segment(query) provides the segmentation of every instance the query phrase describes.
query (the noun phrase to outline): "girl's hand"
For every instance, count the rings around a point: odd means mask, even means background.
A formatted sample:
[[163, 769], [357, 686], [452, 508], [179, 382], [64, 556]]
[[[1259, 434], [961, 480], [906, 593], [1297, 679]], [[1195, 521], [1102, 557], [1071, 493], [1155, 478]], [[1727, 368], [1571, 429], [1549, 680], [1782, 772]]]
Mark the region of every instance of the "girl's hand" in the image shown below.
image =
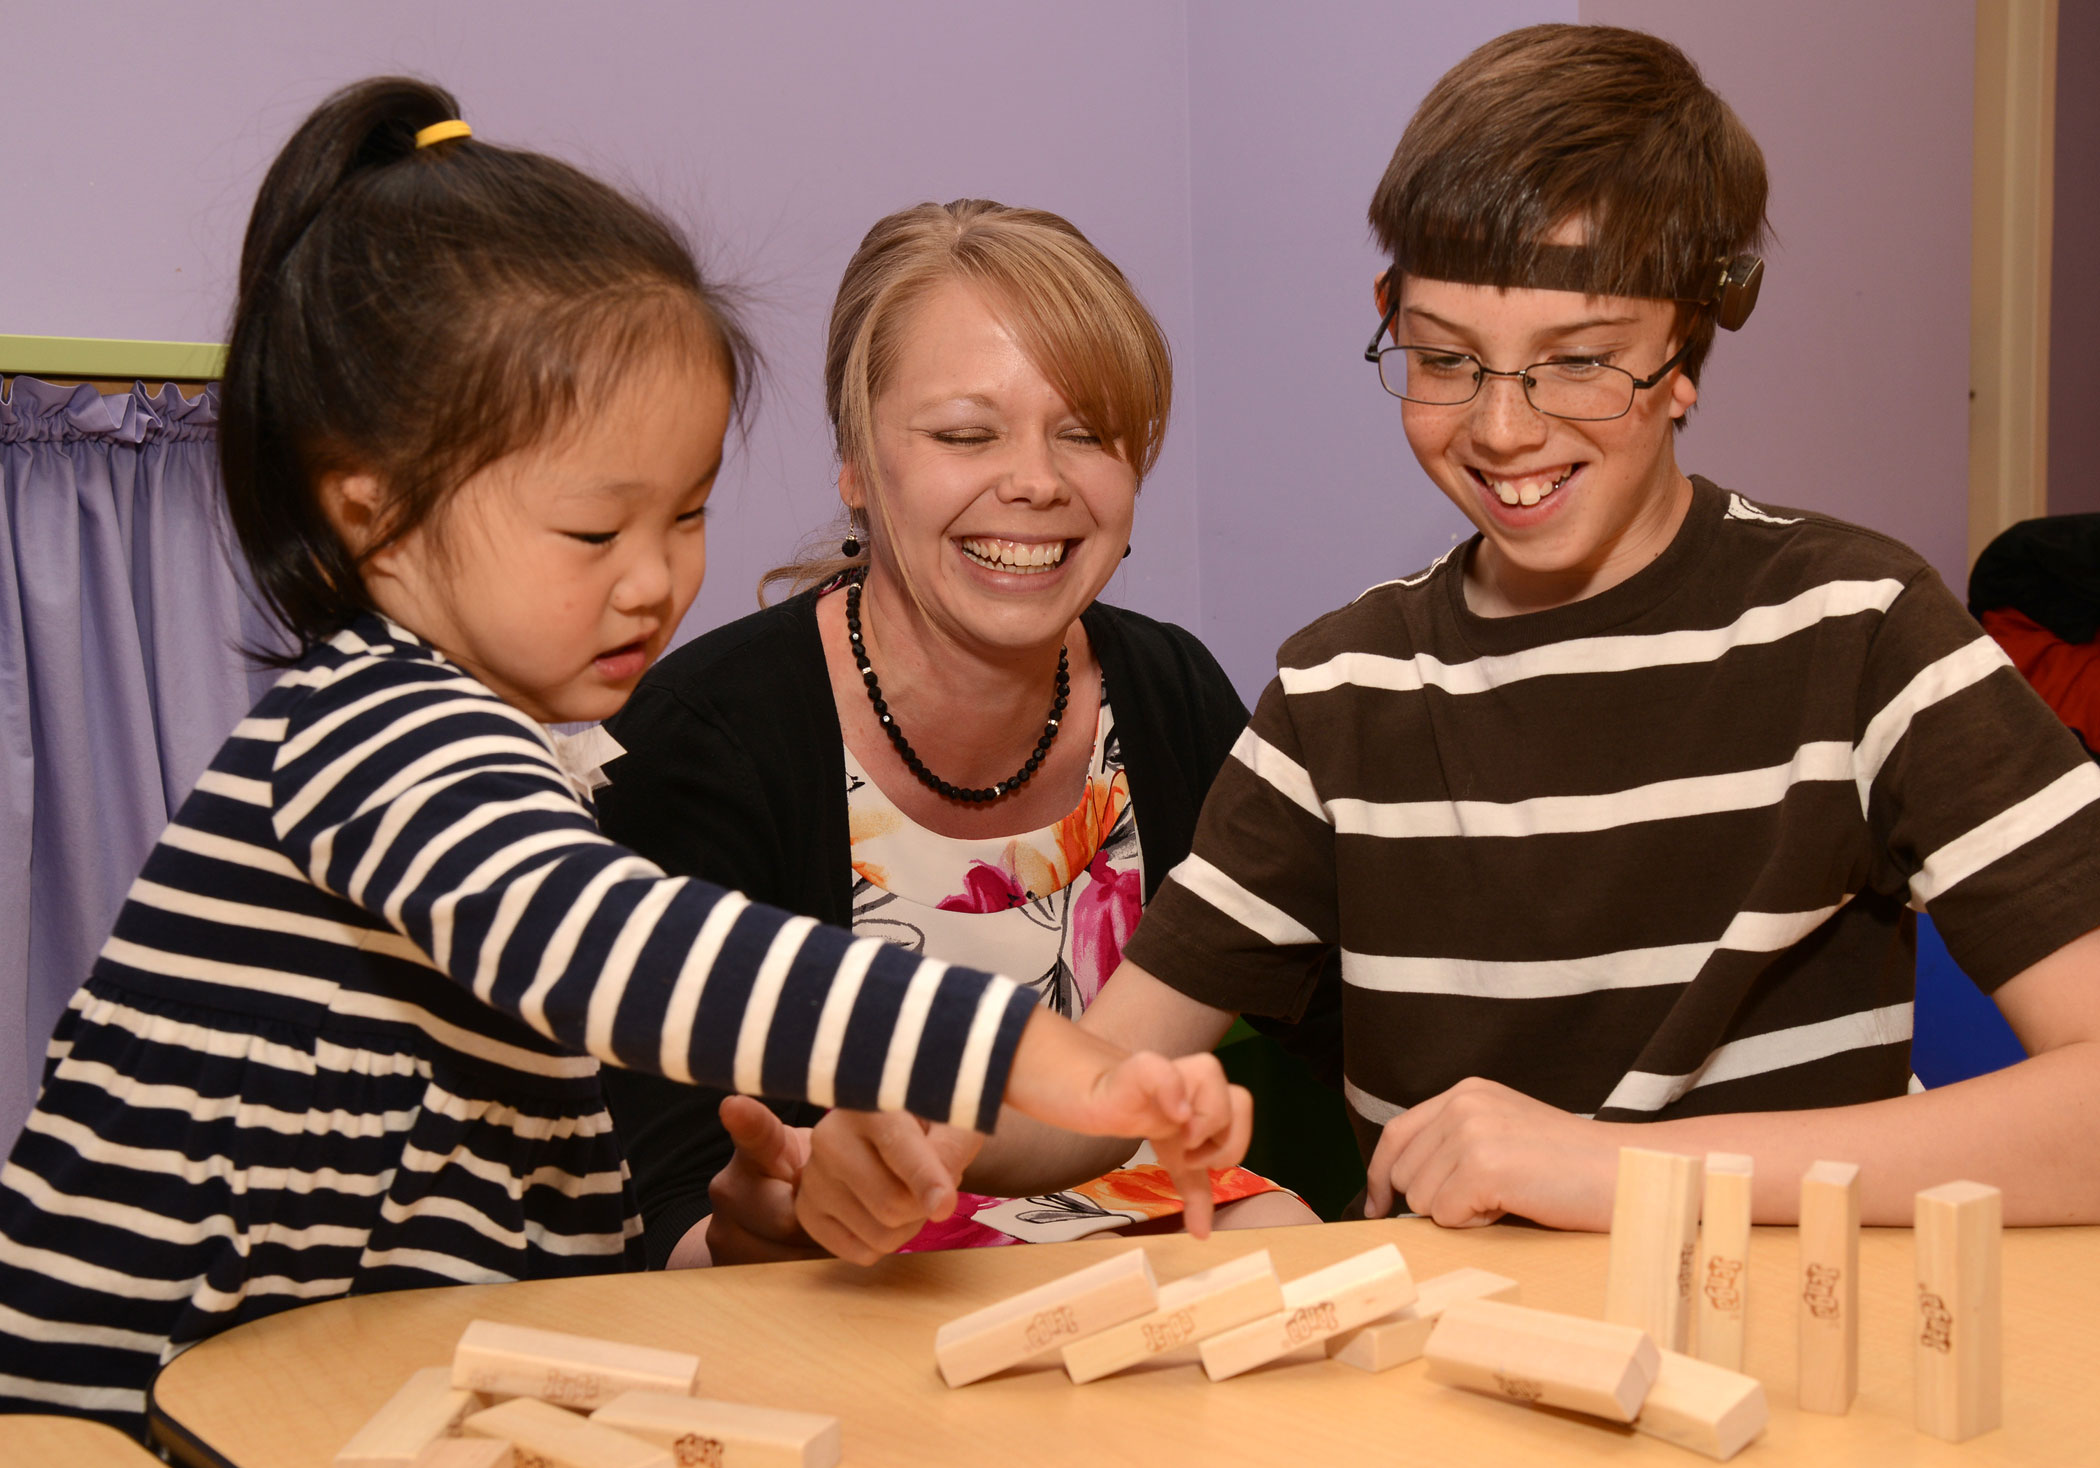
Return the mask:
[[810, 1156], [811, 1129], [787, 1127], [770, 1109], [751, 1097], [734, 1095], [724, 1098], [718, 1114], [737, 1148], [731, 1160], [710, 1182], [709, 1195], [713, 1210], [706, 1232], [707, 1251], [714, 1264], [739, 1264], [825, 1257], [823, 1252], [798, 1225], [795, 1210], [795, 1193]]
[[914, 1237], [926, 1222], [944, 1220], [954, 1211], [960, 1177], [985, 1140], [979, 1132], [926, 1122], [907, 1114], [834, 1110], [812, 1129], [809, 1159], [793, 1201], [794, 1214], [809, 1239], [841, 1258], [866, 1266]]
[[1446, 1227], [1479, 1226], [1511, 1213], [1550, 1227], [1598, 1231], [1610, 1229], [1619, 1147], [1638, 1143], [1637, 1127], [1581, 1119], [1487, 1079], [1469, 1078], [1387, 1122], [1367, 1174], [1367, 1215], [1388, 1217], [1396, 1197], [1404, 1197], [1408, 1208]]

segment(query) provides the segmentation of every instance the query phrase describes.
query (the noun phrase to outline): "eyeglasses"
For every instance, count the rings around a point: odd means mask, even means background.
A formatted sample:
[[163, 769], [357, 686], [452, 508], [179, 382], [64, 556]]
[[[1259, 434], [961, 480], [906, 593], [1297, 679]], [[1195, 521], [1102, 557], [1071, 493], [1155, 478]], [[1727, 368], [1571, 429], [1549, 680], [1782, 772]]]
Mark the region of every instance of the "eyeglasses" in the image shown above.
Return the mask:
[[1508, 377], [1520, 380], [1528, 403], [1541, 414], [1574, 421], [1605, 421], [1621, 417], [1631, 410], [1637, 392], [1657, 386], [1685, 359], [1693, 343], [1689, 339], [1648, 378], [1639, 378], [1617, 366], [1585, 358], [1559, 358], [1508, 371], [1488, 368], [1474, 356], [1445, 349], [1402, 345], [1379, 347], [1400, 311], [1397, 300], [1387, 311], [1365, 351], [1365, 359], [1377, 365], [1384, 390], [1405, 401], [1432, 406], [1457, 406], [1473, 401], [1486, 377]]

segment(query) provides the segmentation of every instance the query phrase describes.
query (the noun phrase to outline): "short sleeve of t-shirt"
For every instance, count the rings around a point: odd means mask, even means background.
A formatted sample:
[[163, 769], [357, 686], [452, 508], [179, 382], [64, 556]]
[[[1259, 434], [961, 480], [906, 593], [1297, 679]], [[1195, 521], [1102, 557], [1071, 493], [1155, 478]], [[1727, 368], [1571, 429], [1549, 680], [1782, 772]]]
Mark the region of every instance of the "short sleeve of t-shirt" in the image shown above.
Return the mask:
[[1271, 682], [1204, 801], [1191, 853], [1163, 882], [1123, 954], [1175, 989], [1216, 1008], [1296, 1020], [1311, 997], [1321, 967], [1337, 940], [1335, 833], [1306, 768], [1281, 679]]
[[1854, 766], [1875, 844], [1892, 870], [1880, 875], [1933, 917], [1959, 966], [1987, 992], [2100, 925], [2100, 769], [1929, 569], [1911, 578], [1884, 617], [1863, 671]]

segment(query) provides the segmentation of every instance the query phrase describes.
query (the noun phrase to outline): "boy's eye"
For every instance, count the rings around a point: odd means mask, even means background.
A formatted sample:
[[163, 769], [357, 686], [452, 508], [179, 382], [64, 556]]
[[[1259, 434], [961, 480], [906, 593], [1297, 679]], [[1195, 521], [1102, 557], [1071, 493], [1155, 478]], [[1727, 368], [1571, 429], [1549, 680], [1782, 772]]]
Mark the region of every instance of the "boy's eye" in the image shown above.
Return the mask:
[[1454, 376], [1470, 373], [1475, 365], [1470, 357], [1460, 354], [1417, 350], [1412, 355], [1417, 368], [1434, 374]]
[[1571, 381], [1582, 381], [1595, 379], [1608, 365], [1598, 358], [1565, 357], [1552, 359], [1540, 365], [1551, 370], [1556, 377]]

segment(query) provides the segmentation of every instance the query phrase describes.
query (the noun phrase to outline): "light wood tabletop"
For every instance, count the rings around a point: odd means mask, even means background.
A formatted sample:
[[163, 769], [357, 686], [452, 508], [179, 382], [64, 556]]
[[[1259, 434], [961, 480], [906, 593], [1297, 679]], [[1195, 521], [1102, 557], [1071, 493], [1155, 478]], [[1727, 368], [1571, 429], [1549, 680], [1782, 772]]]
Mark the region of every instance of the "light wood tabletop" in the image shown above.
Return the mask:
[[[1594, 1316], [1603, 1308], [1608, 1238], [1515, 1227], [1446, 1231], [1420, 1219], [1222, 1233], [1203, 1245], [1180, 1235], [903, 1256], [867, 1269], [827, 1262], [423, 1290], [318, 1303], [236, 1329], [193, 1348], [164, 1369], [153, 1390], [156, 1429], [193, 1462], [255, 1468], [320, 1468], [413, 1369], [445, 1363], [466, 1323], [485, 1317], [698, 1353], [701, 1394], [841, 1417], [847, 1468], [883, 1465], [1339, 1464], [1692, 1463], [1705, 1460], [1627, 1429], [1460, 1392], [1428, 1382], [1419, 1361], [1375, 1376], [1327, 1359], [1290, 1361], [1213, 1385], [1188, 1352], [1087, 1386], [1072, 1386], [1055, 1357], [957, 1390], [944, 1387], [935, 1371], [932, 1340], [940, 1323], [1143, 1242], [1162, 1283], [1264, 1246], [1287, 1279], [1386, 1241], [1398, 1244], [1417, 1280], [1468, 1264], [1517, 1278], [1526, 1304]], [[2004, 1428], [1956, 1446], [1912, 1429], [1913, 1246], [1909, 1230], [1866, 1229], [1861, 1242], [1862, 1355], [1857, 1405], [1842, 1418], [1795, 1410], [1795, 1231], [1762, 1227], [1752, 1237], [1746, 1366], [1767, 1386], [1772, 1425], [1736, 1464], [1965, 1465], [2100, 1462], [2100, 1229], [2006, 1230], [2004, 1249]]]
[[80, 1418], [39, 1415], [0, 1415], [0, 1462], [12, 1468], [153, 1468], [160, 1461], [131, 1438], [110, 1427]]

